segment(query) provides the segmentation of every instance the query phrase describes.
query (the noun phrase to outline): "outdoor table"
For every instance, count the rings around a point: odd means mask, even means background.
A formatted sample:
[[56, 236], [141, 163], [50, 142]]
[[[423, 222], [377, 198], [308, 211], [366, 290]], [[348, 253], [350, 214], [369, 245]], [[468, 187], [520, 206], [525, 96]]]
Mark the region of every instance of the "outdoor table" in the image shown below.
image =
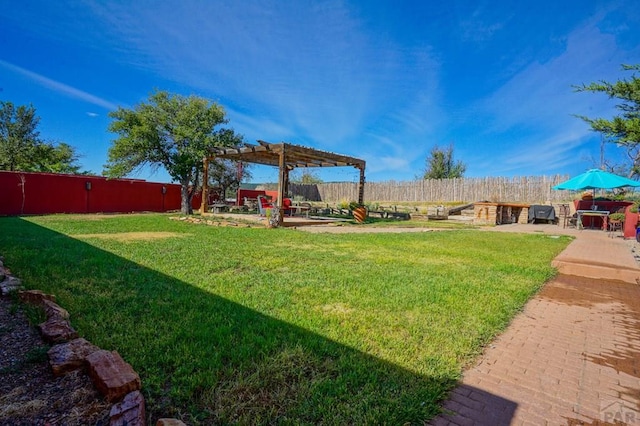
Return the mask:
[[299, 215], [303, 213], [308, 217], [309, 216], [309, 212], [311, 208], [310, 206], [305, 206], [293, 203], [290, 207], [290, 209], [295, 210], [295, 215]]
[[[578, 229], [584, 229], [582, 222], [582, 217], [600, 217], [604, 218], [609, 216], [610, 212], [609, 211], [589, 210], [577, 210], [577, 223], [576, 225]], [[591, 222], [591, 230], [593, 227], [593, 219]]]
[[228, 210], [228, 206], [226, 204], [220, 203], [215, 203], [217, 204], [213, 204], [212, 207], [214, 213], [220, 213], [225, 212]]

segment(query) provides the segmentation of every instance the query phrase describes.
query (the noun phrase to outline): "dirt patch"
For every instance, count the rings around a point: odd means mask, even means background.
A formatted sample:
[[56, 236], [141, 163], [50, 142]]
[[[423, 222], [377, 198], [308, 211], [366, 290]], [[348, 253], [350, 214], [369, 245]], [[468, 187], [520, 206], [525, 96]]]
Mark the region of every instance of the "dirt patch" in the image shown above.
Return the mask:
[[93, 238], [114, 240], [120, 242], [142, 241], [146, 241], [170, 238], [180, 238], [190, 236], [190, 234], [177, 233], [173, 232], [126, 232], [124, 233], [110, 233], [88, 234], [83, 234], [73, 235], [74, 238]]
[[322, 306], [321, 309], [325, 314], [342, 315], [347, 315], [353, 312], [354, 309], [345, 304], [341, 303], [335, 303], [333, 304], [327, 304]]
[[453, 229], [441, 228], [422, 228], [414, 227], [410, 228], [394, 227], [374, 227], [342, 226], [332, 225], [323, 225], [301, 226], [296, 227], [297, 230], [313, 233], [332, 233], [336, 234], [359, 233], [407, 233], [428, 232], [454, 230]]
[[21, 425], [109, 425], [109, 412], [111, 404], [106, 402], [95, 389], [89, 377], [83, 372], [74, 372], [61, 377], [54, 377], [48, 362], [46, 352], [50, 347], [42, 341], [36, 330], [30, 324], [18, 306], [5, 299], [0, 299], [0, 386], [0, 424]]

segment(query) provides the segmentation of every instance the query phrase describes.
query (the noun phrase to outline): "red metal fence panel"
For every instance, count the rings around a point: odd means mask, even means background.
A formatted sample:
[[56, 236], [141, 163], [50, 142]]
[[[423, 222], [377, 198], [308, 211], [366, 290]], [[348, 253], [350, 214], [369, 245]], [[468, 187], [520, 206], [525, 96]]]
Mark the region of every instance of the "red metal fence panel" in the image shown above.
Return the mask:
[[[95, 176], [0, 171], [0, 215], [71, 213], [113, 213], [150, 211], [157, 212], [179, 210], [181, 205], [180, 185], [176, 184], [157, 183], [134, 179], [111, 179]], [[199, 208], [201, 197], [197, 192], [191, 201], [194, 209]]]

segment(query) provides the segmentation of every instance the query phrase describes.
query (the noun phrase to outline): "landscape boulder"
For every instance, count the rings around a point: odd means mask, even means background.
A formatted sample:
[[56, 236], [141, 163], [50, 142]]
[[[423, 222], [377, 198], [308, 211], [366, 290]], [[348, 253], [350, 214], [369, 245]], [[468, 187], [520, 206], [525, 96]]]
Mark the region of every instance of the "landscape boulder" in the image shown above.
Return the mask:
[[84, 367], [86, 363], [85, 358], [92, 353], [101, 349], [82, 338], [78, 338], [68, 342], [55, 345], [48, 352], [48, 356], [51, 367], [55, 376], [60, 376], [72, 371], [80, 369]]
[[21, 280], [11, 275], [6, 275], [0, 283], [0, 289], [2, 296], [6, 296], [12, 291], [21, 289], [22, 285]]
[[124, 361], [117, 351], [98, 350], [86, 357], [88, 364], [89, 375], [98, 391], [110, 402], [114, 402], [119, 400], [129, 393], [140, 389], [141, 385], [140, 377], [129, 364]]
[[39, 330], [44, 340], [51, 344], [62, 343], [79, 337], [78, 333], [71, 326], [68, 320], [57, 317], [51, 317], [44, 322], [38, 325]]
[[140, 391], [137, 390], [127, 394], [122, 401], [112, 406], [110, 413], [110, 426], [146, 426], [145, 401]]
[[46, 299], [52, 302], [56, 302], [55, 296], [47, 294], [39, 290], [23, 290], [18, 292], [20, 300], [25, 303], [27, 303], [38, 306], [43, 306]]
[[45, 312], [46, 316], [48, 319], [52, 318], [56, 318], [68, 320], [70, 316], [69, 315], [68, 311], [58, 305], [54, 302], [50, 300], [43, 300], [43, 305]]

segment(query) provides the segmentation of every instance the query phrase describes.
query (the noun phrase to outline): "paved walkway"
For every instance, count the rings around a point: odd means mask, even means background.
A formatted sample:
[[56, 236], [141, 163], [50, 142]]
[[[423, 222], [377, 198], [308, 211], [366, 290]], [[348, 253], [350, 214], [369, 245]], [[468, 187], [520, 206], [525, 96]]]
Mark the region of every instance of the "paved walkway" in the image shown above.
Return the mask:
[[558, 277], [545, 285], [542, 291], [527, 304], [522, 313], [515, 318], [509, 328], [490, 345], [476, 365], [466, 371], [461, 382], [443, 406], [450, 413], [433, 419], [431, 425], [640, 425], [640, 284], [640, 272], [633, 251], [640, 246], [600, 231], [565, 230], [553, 225], [509, 225], [496, 227], [496, 231], [560, 233], [574, 234], [576, 238], [553, 262], [560, 272]]

